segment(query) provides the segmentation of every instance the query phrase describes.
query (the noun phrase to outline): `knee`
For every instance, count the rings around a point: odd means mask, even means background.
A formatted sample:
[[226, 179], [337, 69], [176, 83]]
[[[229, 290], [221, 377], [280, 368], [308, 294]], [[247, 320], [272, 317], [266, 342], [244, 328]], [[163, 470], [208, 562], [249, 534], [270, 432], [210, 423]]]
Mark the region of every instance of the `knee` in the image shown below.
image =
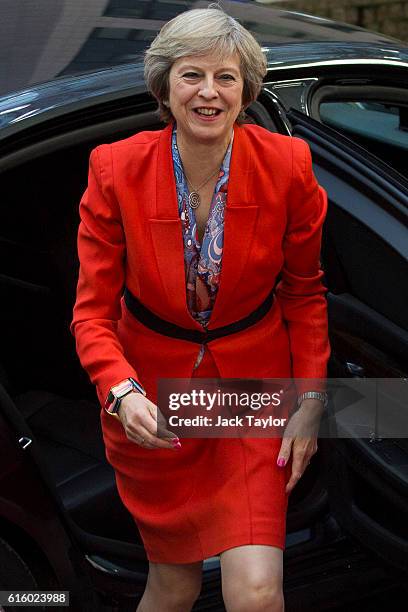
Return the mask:
[[166, 605], [163, 609], [176, 612], [192, 610], [191, 609], [198, 598], [200, 594], [201, 589], [180, 585], [179, 587], [162, 595], [166, 601]]
[[163, 564], [151, 562], [145, 591], [142, 598], [138, 612], [152, 612], [158, 610], [162, 612], [181, 612], [190, 611], [200, 594], [202, 579], [202, 563], [174, 565], [176, 564]]
[[152, 606], [151, 610], [156, 610], [160, 609], [167, 612], [171, 612], [190, 611], [200, 594], [201, 590], [201, 582], [195, 581], [185, 581], [177, 584], [167, 584], [165, 588], [158, 589], [150, 585], [149, 593], [146, 593], [146, 599], [153, 601], [157, 603], [160, 602], [159, 606], [156, 607]]
[[253, 582], [235, 590], [230, 595], [224, 594], [224, 602], [228, 612], [284, 612], [284, 598], [282, 584], [268, 584], [257, 582]]

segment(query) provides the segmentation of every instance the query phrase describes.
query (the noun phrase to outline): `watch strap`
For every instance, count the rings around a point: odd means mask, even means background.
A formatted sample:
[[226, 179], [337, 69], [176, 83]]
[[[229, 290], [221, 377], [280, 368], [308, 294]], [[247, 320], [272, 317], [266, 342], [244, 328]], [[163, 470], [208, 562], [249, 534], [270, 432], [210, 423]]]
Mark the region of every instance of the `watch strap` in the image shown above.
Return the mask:
[[306, 399], [316, 399], [322, 402], [325, 409], [328, 403], [328, 396], [326, 392], [308, 391], [307, 391], [298, 396], [297, 404], [298, 408], [302, 402]]
[[107, 413], [119, 419], [118, 412], [122, 399], [132, 392], [137, 392], [146, 396], [146, 393], [143, 387], [138, 381], [130, 377], [113, 386], [110, 390], [104, 406]]

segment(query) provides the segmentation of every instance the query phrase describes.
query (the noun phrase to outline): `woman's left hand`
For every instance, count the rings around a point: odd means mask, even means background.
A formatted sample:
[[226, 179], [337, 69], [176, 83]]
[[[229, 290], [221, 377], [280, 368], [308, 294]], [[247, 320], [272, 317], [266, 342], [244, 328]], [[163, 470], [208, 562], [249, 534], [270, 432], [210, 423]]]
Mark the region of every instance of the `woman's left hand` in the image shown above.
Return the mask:
[[299, 408], [291, 417], [285, 429], [281, 446], [277, 461], [283, 458], [286, 465], [289, 460], [291, 452], [293, 453], [292, 460], [292, 471], [290, 479], [286, 486], [286, 495], [290, 493], [301, 477], [310, 462], [311, 457], [316, 453], [318, 448], [317, 441], [321, 417], [324, 411], [323, 405], [321, 401], [314, 399], [306, 399], [301, 404]]

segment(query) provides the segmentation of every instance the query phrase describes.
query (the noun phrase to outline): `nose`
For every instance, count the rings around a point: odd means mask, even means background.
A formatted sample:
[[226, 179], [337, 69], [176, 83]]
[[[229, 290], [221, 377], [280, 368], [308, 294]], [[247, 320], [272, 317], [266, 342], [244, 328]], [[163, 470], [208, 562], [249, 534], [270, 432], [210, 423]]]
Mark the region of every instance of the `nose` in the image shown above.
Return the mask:
[[215, 78], [211, 75], [206, 75], [202, 80], [198, 94], [199, 95], [206, 99], [213, 99], [218, 97], [218, 92], [216, 86]]

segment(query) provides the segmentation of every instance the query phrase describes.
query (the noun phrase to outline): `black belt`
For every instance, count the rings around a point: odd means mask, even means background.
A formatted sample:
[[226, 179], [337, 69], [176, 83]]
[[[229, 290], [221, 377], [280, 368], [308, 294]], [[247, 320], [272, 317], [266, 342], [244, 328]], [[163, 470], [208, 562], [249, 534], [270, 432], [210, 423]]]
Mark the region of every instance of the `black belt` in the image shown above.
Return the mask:
[[203, 331], [184, 328], [161, 318], [147, 308], [125, 287], [124, 292], [124, 300], [128, 309], [135, 317], [140, 322], [147, 327], [156, 332], [170, 337], [197, 343], [202, 344], [206, 344], [211, 341], [246, 329], [258, 322], [265, 316], [270, 309], [272, 305], [274, 297], [274, 288], [261, 305], [255, 310], [244, 318], [227, 325], [217, 328], [209, 330], [203, 328]]

